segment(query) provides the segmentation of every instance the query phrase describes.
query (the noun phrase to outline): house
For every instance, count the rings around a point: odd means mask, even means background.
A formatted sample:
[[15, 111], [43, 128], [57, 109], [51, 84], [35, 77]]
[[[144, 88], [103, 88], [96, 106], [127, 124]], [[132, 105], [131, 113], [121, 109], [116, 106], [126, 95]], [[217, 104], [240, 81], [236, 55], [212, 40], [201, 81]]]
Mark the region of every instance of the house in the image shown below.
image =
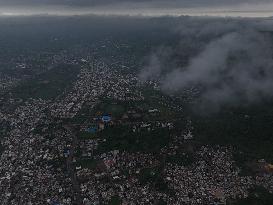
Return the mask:
[[99, 130], [104, 130], [105, 126], [103, 122], [99, 122], [98, 126], [99, 128]]
[[103, 115], [101, 119], [104, 123], [109, 123], [111, 120], [111, 116], [107, 115]]
[[91, 127], [89, 128], [88, 129], [87, 127], [86, 132], [93, 134], [95, 134], [97, 131], [97, 127]]
[[183, 135], [184, 140], [188, 140], [193, 139], [193, 135], [191, 131], [192, 130], [188, 130], [188, 132]]
[[266, 164], [264, 167], [266, 172], [269, 173], [273, 173], [273, 164]]
[[160, 111], [157, 109], [149, 109], [148, 112], [151, 113], [155, 113]]

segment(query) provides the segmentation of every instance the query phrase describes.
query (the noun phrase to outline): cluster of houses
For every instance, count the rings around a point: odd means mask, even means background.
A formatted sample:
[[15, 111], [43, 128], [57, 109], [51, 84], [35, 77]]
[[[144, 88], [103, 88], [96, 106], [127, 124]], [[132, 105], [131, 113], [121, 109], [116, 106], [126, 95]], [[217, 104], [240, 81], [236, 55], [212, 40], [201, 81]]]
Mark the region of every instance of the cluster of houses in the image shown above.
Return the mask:
[[[169, 155], [175, 155], [184, 143], [193, 139], [191, 124], [180, 136], [174, 136], [173, 141], [162, 148], [159, 153], [145, 153], [139, 152], [133, 153], [122, 150], [112, 150], [108, 152], [95, 154], [93, 153], [104, 139], [80, 139], [69, 129], [66, 121], [74, 119], [88, 101], [91, 110], [97, 105], [100, 97], [114, 98], [120, 100], [133, 100], [137, 101], [143, 99], [141, 92], [134, 92], [133, 85], [136, 79], [132, 74], [122, 75], [116, 71], [106, 67], [96, 67], [88, 68], [88, 60], [84, 59], [84, 65], [71, 91], [63, 93], [61, 97], [55, 100], [29, 99], [25, 102], [21, 102], [13, 108], [1, 110], [0, 115], [2, 124], [7, 130], [1, 138], [1, 146], [3, 150], [0, 155], [0, 197], [2, 205], [15, 205], [19, 204], [34, 205], [70, 205], [79, 203], [84, 205], [99, 204], [108, 204], [114, 197], [118, 197], [123, 204], [133, 205], [142, 204], [155, 204], [160, 201], [164, 201], [168, 204], [224, 204], [228, 198], [243, 198], [248, 196], [248, 189], [256, 185], [261, 185], [273, 193], [273, 184], [272, 165], [266, 163], [263, 167], [266, 171], [256, 176], [239, 176], [240, 171], [232, 159], [232, 150], [225, 147], [201, 147], [195, 154], [195, 161], [191, 164], [186, 166], [168, 162], [164, 159]], [[129, 122], [129, 117], [138, 117], [136, 112], [131, 111], [124, 114], [121, 120], [130, 123], [133, 132], [139, 132], [144, 129], [151, 130], [159, 128], [174, 129], [174, 123], [170, 121], [159, 121], [155, 120], [151, 122], [137, 120]], [[83, 127], [85, 132], [95, 133], [114, 121], [111, 115], [100, 115], [95, 121], [94, 126]], [[143, 170], [148, 170], [153, 179], [142, 182]], [[92, 166], [82, 166], [78, 164], [82, 160], [92, 161]], [[155, 109], [151, 109], [146, 112], [155, 116], [161, 111]], [[158, 188], [158, 182], [164, 183], [164, 190]]]
[[[232, 149], [225, 147], [219, 147], [212, 148], [203, 146], [195, 154], [196, 160], [190, 165], [185, 166], [167, 162], [162, 168], [162, 160], [163, 156], [159, 155], [144, 153], [132, 153], [116, 150], [93, 157], [99, 162], [96, 168], [89, 169], [85, 168], [78, 170], [77, 174], [81, 182], [82, 187], [81, 191], [86, 203], [95, 201], [98, 204], [107, 204], [113, 196], [118, 196], [124, 204], [153, 204], [159, 201], [165, 201], [166, 204], [223, 204], [227, 204], [228, 200], [248, 197], [249, 189], [258, 186], [265, 186], [269, 191], [273, 192], [272, 181], [273, 183], [272, 173], [264, 173], [256, 177], [250, 176], [240, 176], [240, 170], [235, 164], [232, 158]], [[161, 168], [160, 174], [157, 180], [166, 184], [167, 188], [163, 191], [157, 189], [156, 182], [147, 180], [145, 184], [140, 180], [141, 176], [142, 170], [151, 170], [150, 173], [152, 177], [158, 168]], [[173, 153], [180, 146], [174, 146], [170, 148], [165, 147], [164, 154]]]
[[9, 90], [7, 89], [11, 89], [11, 88], [16, 86], [17, 84], [18, 86], [19, 81], [20, 80], [14, 77], [2, 75], [0, 75], [0, 93]]
[[63, 204], [71, 204], [73, 196], [71, 181], [65, 174], [61, 168], [55, 165], [61, 157], [61, 154], [69, 142], [70, 136], [65, 132], [58, 132], [53, 136], [46, 132], [43, 134], [37, 134], [36, 129], [41, 124], [45, 127], [50, 126], [50, 122], [45, 111], [49, 108], [47, 102], [40, 100], [32, 100], [17, 108], [14, 112], [6, 115], [6, 121], [8, 122], [10, 131], [0, 140], [3, 147], [3, 151], [0, 157], [1, 164], [0, 169], [0, 196], [2, 204], [60, 204], [59, 201]]
[[[69, 174], [75, 167], [70, 165], [71, 158], [76, 163], [72, 149], [75, 145], [73, 143], [73, 134], [67, 130], [64, 126], [66, 119], [71, 119], [80, 111], [84, 103], [88, 101], [95, 106], [98, 101], [98, 97], [107, 91], [111, 92], [108, 88], [116, 82], [118, 73], [108, 68], [96, 67], [87, 68], [83, 66], [78, 78], [70, 92], [65, 92], [61, 97], [54, 100], [29, 99], [26, 101], [19, 101], [11, 98], [6, 100], [11, 103], [4, 103], [1, 109], [1, 124], [5, 133], [1, 136], [0, 171], [0, 192], [1, 204], [6, 205], [29, 204], [42, 205], [47, 204], [52, 205], [71, 204], [75, 202], [75, 189], [73, 185], [74, 178]], [[101, 122], [106, 123], [111, 120], [110, 116], [101, 116]], [[114, 92], [122, 92], [117, 90]]]

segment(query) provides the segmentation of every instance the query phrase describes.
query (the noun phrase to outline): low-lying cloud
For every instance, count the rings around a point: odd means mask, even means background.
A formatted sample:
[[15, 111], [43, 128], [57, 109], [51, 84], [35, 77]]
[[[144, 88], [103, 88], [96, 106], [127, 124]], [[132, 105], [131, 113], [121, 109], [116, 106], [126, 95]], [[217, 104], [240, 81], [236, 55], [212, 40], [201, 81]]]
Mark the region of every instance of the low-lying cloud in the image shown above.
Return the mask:
[[[162, 90], [168, 93], [180, 93], [191, 87], [198, 87], [200, 91], [199, 101], [201, 106], [219, 108], [224, 105], [248, 104], [258, 102], [263, 99], [273, 98], [273, 49], [272, 51], [273, 32], [268, 32], [267, 27], [272, 24], [264, 21], [257, 21], [253, 22], [242, 20], [200, 20], [190, 18], [186, 20], [182, 26], [178, 29], [181, 35], [181, 42], [178, 47], [170, 51], [169, 47], [165, 53], [163, 48], [160, 52], [153, 53], [150, 61], [140, 74], [140, 80], [145, 81], [151, 79], [155, 79], [159, 80]], [[185, 65], [177, 63], [174, 67], [173, 61], [180, 62], [175, 58], [187, 58]], [[176, 56], [171, 60], [172, 56]]]

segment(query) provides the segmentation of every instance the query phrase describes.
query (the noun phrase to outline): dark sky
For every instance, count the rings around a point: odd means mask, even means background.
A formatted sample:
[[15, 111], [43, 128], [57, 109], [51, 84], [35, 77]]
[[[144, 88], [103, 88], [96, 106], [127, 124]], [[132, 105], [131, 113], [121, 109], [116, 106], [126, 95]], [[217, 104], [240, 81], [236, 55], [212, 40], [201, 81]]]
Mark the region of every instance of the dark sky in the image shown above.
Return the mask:
[[103, 14], [117, 14], [136, 15], [140, 14], [145, 15], [174, 15], [189, 14], [196, 15], [200, 14], [209, 15], [231, 15], [231, 14], [240, 16], [243, 13], [248, 14], [250, 16], [255, 14], [253, 13], [260, 13], [260, 16], [269, 16], [273, 9], [273, 0], [0, 0], [0, 14], [39, 14], [43, 13], [52, 14], [57, 14], [61, 15], [94, 13]]
[[153, 4], [155, 7], [158, 3], [162, 4], [164, 2], [165, 5], [170, 5], [175, 4], [181, 6], [203, 6], [230, 5], [237, 5], [241, 3], [259, 4], [264, 3], [272, 3], [272, 0], [0, 0], [0, 4], [3, 5], [17, 5], [15, 6], [24, 5], [61, 5], [82, 6], [108, 5], [114, 3], [118, 4], [122, 2], [123, 3], [141, 3], [149, 5]]

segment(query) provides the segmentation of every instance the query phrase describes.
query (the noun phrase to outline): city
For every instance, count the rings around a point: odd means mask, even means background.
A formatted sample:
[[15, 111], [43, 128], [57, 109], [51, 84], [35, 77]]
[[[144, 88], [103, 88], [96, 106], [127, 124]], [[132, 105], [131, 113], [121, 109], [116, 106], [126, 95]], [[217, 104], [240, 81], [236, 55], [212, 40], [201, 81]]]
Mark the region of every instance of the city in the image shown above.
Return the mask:
[[[207, 28], [197, 37], [191, 34], [190, 38], [192, 49], [184, 42], [177, 43], [187, 48], [179, 61], [172, 60], [180, 54], [175, 53], [167, 54], [168, 49], [153, 51], [160, 41], [175, 46], [177, 33], [161, 32], [170, 25], [185, 21], [191, 27], [192, 20], [188, 17], [181, 17], [175, 20], [171, 17], [153, 18], [103, 18], [102, 25], [114, 25], [118, 27], [121, 22], [129, 28], [122, 28], [124, 33], [121, 37], [119, 31], [110, 31], [88, 25], [89, 21], [97, 22], [100, 17], [60, 17], [56, 19], [48, 17], [36, 17], [49, 25], [49, 33], [45, 33], [40, 24], [35, 21], [29, 23], [27, 17], [18, 24], [18, 28], [35, 27], [41, 36], [37, 41], [25, 31], [25, 41], [5, 35], [10, 43], [20, 41], [23, 45], [8, 45], [1, 51], [0, 64], [0, 204], [7, 205], [91, 205], [109, 204], [113, 205], [162, 204], [174, 205], [187, 204], [193, 205], [248, 204], [270, 204], [273, 199], [273, 160], [272, 133], [273, 111], [270, 99], [247, 106], [227, 106], [219, 103], [228, 102], [223, 94], [215, 100], [214, 91], [210, 86], [194, 85], [183, 87], [183, 92], [168, 92], [164, 86], [165, 76], [173, 76], [166, 68], [173, 69], [177, 77], [181, 74], [171, 67], [176, 63], [183, 65], [192, 62], [187, 58], [194, 54], [205, 44], [210, 41]], [[79, 32], [76, 28], [80, 25], [66, 26], [78, 21], [88, 23]], [[225, 32], [237, 24], [237, 20], [231, 19], [227, 27], [219, 32]], [[0, 20], [7, 30], [17, 29], [12, 19], [6, 25]], [[223, 20], [205, 19], [206, 24], [218, 25]], [[193, 82], [194, 73], [187, 74], [182, 80]], [[254, 93], [262, 92], [255, 86], [260, 81], [255, 81], [252, 88]], [[213, 81], [220, 91], [226, 91], [219, 82]], [[228, 65], [236, 67], [232, 55], [228, 61]], [[209, 78], [204, 80], [198, 75], [198, 80], [206, 85]], [[207, 96], [211, 97], [210, 108], [201, 106], [207, 106]], [[229, 76], [224, 81], [226, 86], [234, 76]], [[63, 27], [65, 31], [54, 31], [58, 26]], [[239, 53], [240, 59], [250, 53]], [[200, 43], [194, 44], [195, 38], [201, 38]], [[196, 19], [196, 24], [205, 20]], [[91, 34], [95, 36], [92, 40], [88, 39]], [[205, 53], [198, 56], [198, 63], [201, 58]], [[235, 91], [243, 92], [246, 87]], [[155, 52], [150, 59], [149, 52]], [[247, 103], [243, 95], [242, 102]], [[230, 98], [235, 94], [230, 91]], [[270, 87], [267, 83], [263, 88]], [[87, 34], [81, 34], [86, 30]]]

